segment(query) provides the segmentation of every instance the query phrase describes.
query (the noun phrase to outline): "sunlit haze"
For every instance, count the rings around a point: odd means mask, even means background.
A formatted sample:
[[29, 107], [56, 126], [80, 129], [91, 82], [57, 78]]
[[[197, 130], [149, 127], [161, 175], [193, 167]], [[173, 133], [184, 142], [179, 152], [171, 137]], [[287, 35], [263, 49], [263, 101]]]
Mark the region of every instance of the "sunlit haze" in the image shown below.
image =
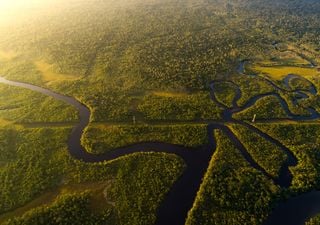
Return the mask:
[[21, 0], [0, 0], [0, 9], [1, 11], [6, 10], [10, 10], [16, 8], [25, 7], [31, 4], [40, 3], [45, 1], [35, 0], [31, 0], [27, 1]]
[[42, 7], [47, 4], [55, 1], [49, 0], [0, 0], [0, 25], [6, 24], [8, 22], [20, 21], [18, 20], [28, 15], [33, 15], [35, 11], [37, 11]]

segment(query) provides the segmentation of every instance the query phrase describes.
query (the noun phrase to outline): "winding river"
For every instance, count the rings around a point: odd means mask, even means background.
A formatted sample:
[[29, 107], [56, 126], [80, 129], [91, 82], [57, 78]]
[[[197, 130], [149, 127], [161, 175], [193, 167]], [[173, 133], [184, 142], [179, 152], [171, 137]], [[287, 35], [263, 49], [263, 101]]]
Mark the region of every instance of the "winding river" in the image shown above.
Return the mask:
[[[274, 96], [278, 98], [289, 119], [297, 121], [302, 120], [312, 120], [320, 118], [319, 114], [311, 108], [307, 108], [312, 115], [303, 117], [292, 114], [285, 100], [281, 97], [277, 91], [291, 91], [289, 83], [291, 79], [300, 79], [297, 76], [289, 75], [284, 80], [285, 90], [270, 81], [275, 88], [274, 92], [258, 95], [251, 98], [242, 106], [238, 106], [237, 102], [241, 97], [241, 91], [239, 87], [233, 83], [237, 87], [235, 98], [232, 103], [232, 107], [226, 107], [223, 103], [219, 102], [215, 96], [215, 85], [221, 82], [230, 82], [228, 81], [211, 81], [211, 98], [218, 106], [224, 109], [222, 117], [221, 123], [210, 123], [207, 127], [207, 132], [209, 144], [198, 147], [196, 151], [193, 149], [182, 146], [157, 142], [140, 143], [115, 149], [104, 154], [98, 155], [88, 153], [81, 144], [81, 137], [84, 130], [89, 124], [91, 114], [89, 109], [74, 98], [57, 93], [41, 87], [25, 83], [13, 81], [0, 77], [0, 83], [32, 90], [55, 98], [75, 107], [79, 112], [80, 122], [73, 129], [68, 140], [68, 149], [73, 157], [88, 163], [112, 160], [127, 155], [138, 152], [161, 152], [175, 154], [182, 158], [186, 164], [186, 168], [183, 174], [175, 183], [158, 209], [157, 216], [156, 225], [184, 225], [188, 212], [192, 206], [196, 195], [202, 182], [202, 179], [208, 167], [210, 159], [216, 148], [216, 142], [214, 138], [214, 131], [218, 129], [224, 132], [236, 146], [244, 157], [252, 167], [258, 170], [276, 184], [283, 188], [291, 186], [292, 176], [288, 167], [297, 165], [297, 160], [293, 153], [280, 142], [257, 128], [246, 122], [233, 119], [232, 114], [240, 112], [254, 105], [256, 101], [267, 96]], [[263, 168], [255, 161], [234, 133], [223, 123], [228, 122], [241, 125], [279, 147], [288, 156], [280, 169], [279, 178], [274, 178]], [[264, 224], [268, 225], [302, 225], [306, 219], [320, 212], [320, 192], [313, 191], [290, 199], [284, 203], [281, 202]], [[307, 98], [309, 94], [315, 94], [318, 92], [314, 86], [309, 90], [293, 90], [303, 98]], [[240, 70], [244, 70], [244, 61], [243, 64], [239, 66]]]

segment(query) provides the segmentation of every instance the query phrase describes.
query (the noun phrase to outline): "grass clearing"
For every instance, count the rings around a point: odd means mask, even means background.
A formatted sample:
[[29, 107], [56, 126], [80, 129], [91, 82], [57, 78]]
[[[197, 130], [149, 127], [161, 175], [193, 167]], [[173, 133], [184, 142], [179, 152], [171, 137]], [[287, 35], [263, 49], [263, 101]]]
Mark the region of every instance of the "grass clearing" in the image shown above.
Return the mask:
[[0, 50], [0, 60], [4, 60], [7, 61], [12, 59], [16, 57], [17, 55], [16, 53], [12, 51], [8, 51]]
[[47, 63], [43, 60], [38, 60], [40, 61], [35, 61], [34, 63], [36, 67], [42, 74], [42, 78], [44, 82], [48, 82], [63, 81], [68, 80], [70, 81], [79, 79], [79, 76], [76, 75], [62, 74], [54, 72], [53, 69], [52, 65]]
[[11, 125], [14, 123], [11, 121], [0, 118], [0, 127], [8, 127], [6, 126]]
[[283, 79], [283, 78], [289, 74], [294, 74], [299, 75], [303, 77], [308, 78], [313, 77], [320, 74], [315, 68], [307, 68], [291, 66], [271, 66], [273, 67], [267, 66], [269, 67], [265, 66], [254, 65], [251, 69], [259, 73], [269, 75], [272, 79], [279, 80]]
[[152, 94], [156, 96], [165, 97], [171, 98], [184, 97], [188, 95], [187, 93], [179, 92], [171, 92], [157, 91], [153, 91]]

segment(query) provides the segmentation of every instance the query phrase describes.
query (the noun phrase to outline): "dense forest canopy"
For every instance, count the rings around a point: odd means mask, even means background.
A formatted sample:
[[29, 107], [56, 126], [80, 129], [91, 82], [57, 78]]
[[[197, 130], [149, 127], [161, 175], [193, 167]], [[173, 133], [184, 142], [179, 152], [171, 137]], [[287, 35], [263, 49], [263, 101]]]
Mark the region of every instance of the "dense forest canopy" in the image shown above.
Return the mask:
[[[187, 224], [235, 224], [261, 225], [278, 202], [293, 195], [320, 188], [319, 150], [320, 146], [320, 96], [318, 92], [320, 85], [320, 0], [74, 0], [0, 0], [0, 76], [10, 80], [34, 84], [74, 98], [90, 109], [90, 121], [81, 138], [81, 143], [89, 154], [113, 153], [116, 149], [147, 142], [160, 142], [185, 148], [191, 156], [209, 146], [208, 168], [186, 219]], [[43, 224], [50, 220], [54, 224], [68, 224], [74, 218], [78, 224], [151, 224], [155, 222], [158, 210], [173, 185], [188, 170], [188, 163], [175, 154], [159, 153], [137, 153], [114, 160], [97, 163], [85, 163], [70, 156], [67, 144], [73, 126], [78, 123], [80, 117], [75, 107], [36, 92], [0, 84], [0, 224]], [[292, 182], [286, 186], [279, 182], [283, 177], [284, 171], [292, 175]], [[210, 133], [210, 125], [216, 123], [226, 129]], [[295, 166], [288, 163], [289, 157], [297, 159]], [[310, 220], [309, 224], [318, 224], [319, 216]], [[214, 137], [217, 145], [215, 151], [211, 145]], [[61, 212], [73, 212], [71, 218]]]
[[30, 7], [24, 14], [30, 13], [30, 18], [17, 28], [12, 26], [2, 30], [1, 41], [3, 47], [19, 52], [28, 53], [33, 57], [44, 59], [49, 63], [54, 65], [55, 70], [64, 73], [85, 76], [91, 75], [95, 79], [119, 82], [125, 78], [129, 86], [151, 85], [155, 88], [175, 88], [191, 90], [204, 88], [209, 81], [220, 73], [230, 70], [230, 65], [239, 58], [244, 58], [255, 55], [263, 55], [268, 44], [275, 38], [272, 34], [282, 38], [312, 41], [317, 47], [319, 43], [319, 15], [317, 10], [320, 6], [317, 1], [217, 1], [204, 1], [200, 0], [176, 1], [169, 0], [161, 1], [154, 0], [150, 1], [86, 1], [74, 0], [66, 2], [57, 2], [47, 10], [40, 4], [39, 16], [35, 17], [34, 8]]

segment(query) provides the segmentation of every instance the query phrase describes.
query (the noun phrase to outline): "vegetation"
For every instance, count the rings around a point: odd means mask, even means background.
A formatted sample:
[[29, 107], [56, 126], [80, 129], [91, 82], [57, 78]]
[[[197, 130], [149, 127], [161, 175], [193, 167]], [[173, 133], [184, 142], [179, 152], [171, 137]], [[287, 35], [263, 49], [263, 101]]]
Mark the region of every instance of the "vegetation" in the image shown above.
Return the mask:
[[256, 170], [251, 167], [242, 156], [239, 151], [226, 136], [220, 132], [216, 132], [217, 148], [211, 160], [210, 165], [204, 179], [192, 209], [189, 213], [186, 225], [199, 224], [206, 225], [225, 224], [261, 224], [268, 214], [271, 206], [280, 190], [269, 180]]
[[12, 87], [4, 84], [0, 84], [0, 118], [10, 121], [15, 122], [21, 123], [50, 122], [57, 122], [78, 121], [78, 112], [72, 107], [63, 102], [57, 101], [50, 97], [28, 90], [16, 87]]
[[122, 147], [142, 142], [162, 142], [188, 146], [193, 147], [202, 145], [207, 143], [207, 133], [206, 124], [183, 124], [181, 125], [121, 125], [99, 126], [91, 126], [87, 128], [82, 139], [82, 143], [86, 148], [87, 151], [97, 154], [106, 152], [116, 148]]
[[274, 96], [267, 96], [257, 100], [255, 104], [248, 108], [243, 110], [238, 113], [234, 114], [234, 118], [239, 119], [245, 120], [249, 120], [251, 121], [255, 114], [257, 119], [262, 119], [283, 118], [288, 118], [287, 114], [284, 110], [278, 98]]
[[274, 88], [263, 79], [264, 78], [253, 76], [237, 76], [232, 78], [234, 82], [238, 85], [241, 91], [241, 97], [238, 103], [241, 106], [245, 105], [251, 98], [255, 96], [260, 94], [269, 93], [274, 91]]
[[43, 129], [19, 130], [9, 129], [0, 130], [1, 144], [1, 157], [2, 165], [0, 169], [0, 212], [3, 213], [23, 205], [45, 191], [56, 186], [62, 181], [65, 168], [64, 163], [61, 158], [62, 151], [65, 151], [65, 144], [66, 138], [70, 130], [65, 128], [57, 129]]
[[301, 99], [300, 99], [298, 95], [296, 93], [292, 93], [288, 92], [290, 93], [280, 93], [280, 95], [285, 101], [288, 105], [288, 107], [291, 113], [295, 115], [306, 116], [310, 116], [310, 112], [306, 109], [313, 105], [311, 104], [306, 103], [310, 101], [311, 100]]
[[292, 89], [295, 90], [311, 90], [312, 88], [312, 84], [309, 80], [305, 79], [298, 78], [294, 78], [290, 80], [290, 84], [289, 84]]
[[261, 67], [263, 66], [254, 66], [253, 69], [254, 70], [258, 73], [260, 73], [269, 75], [272, 79], [279, 80], [285, 77], [286, 75], [291, 74], [295, 74], [300, 75], [304, 77], [310, 77], [318, 75], [320, 73], [314, 68], [307, 68], [299, 67], [279, 66], [265, 67], [267, 66]]
[[[286, 101], [293, 114], [309, 115], [305, 108], [310, 107], [320, 111], [319, 94], [307, 93], [309, 97], [292, 103], [296, 93], [276, 90], [267, 79], [285, 89], [310, 89], [311, 83], [303, 79], [292, 79], [287, 88], [281, 78], [291, 73], [307, 78], [319, 89], [320, 40], [320, 4], [318, 0], [299, 1], [285, 0], [230, 0], [226, 1], [188, 0], [177, 0], [59, 1], [30, 1], [30, 5], [17, 11], [8, 10], [0, 4], [0, 75], [10, 79], [35, 84], [76, 98], [89, 107], [92, 113], [91, 123], [81, 140], [88, 152], [96, 154], [114, 150], [119, 147], [137, 143], [158, 141], [187, 146], [208, 145], [207, 124], [221, 119], [221, 110], [210, 98], [210, 81], [215, 80], [224, 81], [214, 84], [215, 97], [227, 107], [231, 107], [239, 86], [241, 97], [237, 103], [241, 107], [257, 95], [273, 92], [277, 93]], [[68, 224], [94, 224], [149, 225], [154, 223], [158, 206], [183, 171], [185, 166], [182, 160], [175, 155], [150, 153], [129, 155], [110, 162], [86, 163], [72, 158], [67, 151], [67, 139], [72, 129], [70, 125], [79, 119], [74, 108], [51, 98], [28, 90], [0, 85], [0, 222], [7, 224]], [[216, 132], [218, 145], [187, 221], [187, 225], [198, 224], [262, 224], [282, 190], [260, 173], [251, 167], [224, 134]], [[266, 125], [253, 124], [287, 146], [298, 159], [298, 165], [290, 170], [294, 176], [290, 191], [295, 193], [320, 187], [319, 148], [320, 130], [316, 124], [286, 124], [274, 123]], [[281, 149], [244, 127], [228, 124], [256, 162], [274, 177], [278, 176], [279, 169], [286, 158]], [[270, 96], [259, 99], [253, 106], [234, 115], [235, 119], [250, 120], [256, 113], [257, 119], [288, 118], [277, 97]], [[235, 71], [242, 60], [247, 60], [244, 75]]]
[[259, 128], [273, 137], [276, 138], [285, 144], [295, 155], [298, 159], [298, 165], [291, 169], [293, 176], [292, 186], [291, 189], [296, 192], [305, 191], [320, 187], [320, 179], [319, 181], [320, 169], [319, 164], [320, 154], [318, 148], [319, 144], [320, 126], [317, 124], [272, 124], [268, 125], [264, 124], [256, 124]]
[[308, 221], [304, 224], [306, 225], [319, 225], [320, 223], [320, 216], [318, 215], [312, 218]]
[[192, 120], [219, 119], [221, 111], [211, 100], [209, 94], [201, 92], [193, 95], [188, 95], [185, 97], [163, 97], [159, 96], [149, 95], [143, 98], [142, 102], [138, 105], [138, 109], [147, 119], [152, 120], [186, 120], [184, 121]]
[[90, 199], [88, 193], [80, 193], [82, 194], [70, 195], [65, 195], [58, 198], [53, 204], [48, 207], [41, 207], [33, 209], [19, 218], [13, 219], [2, 224], [7, 225], [19, 225], [17, 224], [26, 225], [32, 225], [36, 224], [40, 225], [61, 224], [76, 224], [80, 225], [85, 224], [100, 224], [105, 223], [108, 221], [105, 215], [98, 216], [91, 212], [89, 208]]
[[240, 125], [232, 125], [231, 128], [238, 137], [252, 157], [259, 165], [265, 169], [268, 173], [274, 177], [278, 177], [280, 169], [283, 163], [287, 159], [285, 154], [280, 147], [279, 147], [259, 136], [258, 134], [254, 133], [247, 128]]
[[233, 83], [227, 82], [216, 82], [218, 83], [214, 83], [213, 87], [215, 96], [218, 101], [228, 107], [232, 107], [233, 106], [233, 102], [236, 97], [237, 91], [237, 85], [236, 87]]
[[[184, 167], [182, 160], [173, 155], [151, 153], [147, 154], [136, 154], [122, 158], [112, 162], [89, 164], [71, 159], [66, 149], [66, 139], [70, 130], [69, 128], [43, 129], [1, 130], [0, 143], [5, 147], [1, 152], [1, 160], [0, 175], [1, 202], [0, 207], [2, 213], [12, 210], [29, 202], [33, 199], [61, 185], [80, 184], [88, 182], [107, 182], [101, 190], [93, 195], [100, 195], [107, 188], [113, 210], [117, 219], [111, 224], [141, 224], [140, 218], [144, 218], [145, 224], [150, 224], [155, 218], [156, 209], [174, 182], [180, 175]], [[31, 223], [39, 217], [44, 217], [46, 221], [51, 219], [52, 214], [57, 216], [64, 206], [59, 205], [48, 212], [46, 207], [32, 211], [22, 218], [19, 224], [24, 223], [25, 219]], [[40, 206], [46, 203], [50, 203], [46, 197], [36, 204]], [[81, 211], [76, 210], [74, 215], [81, 219]], [[19, 215], [30, 208], [26, 209], [9, 215]], [[15, 146], [5, 144], [9, 141], [14, 141]], [[67, 191], [73, 193], [75, 188]], [[105, 207], [104, 203], [97, 208]], [[79, 189], [86, 190], [87, 186]], [[94, 185], [89, 188], [94, 190]]]

